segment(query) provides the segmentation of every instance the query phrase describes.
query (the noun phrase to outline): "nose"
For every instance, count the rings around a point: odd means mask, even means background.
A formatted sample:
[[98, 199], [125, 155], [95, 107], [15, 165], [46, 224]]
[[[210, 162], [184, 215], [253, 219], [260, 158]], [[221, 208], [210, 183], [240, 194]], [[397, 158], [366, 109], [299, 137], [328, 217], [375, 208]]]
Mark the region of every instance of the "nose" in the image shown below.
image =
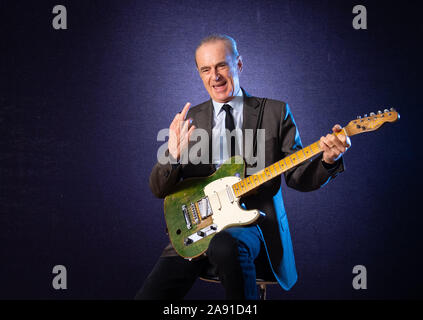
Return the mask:
[[216, 68], [215, 69], [214, 67], [212, 76], [215, 81], [218, 81], [221, 77], [221, 76]]

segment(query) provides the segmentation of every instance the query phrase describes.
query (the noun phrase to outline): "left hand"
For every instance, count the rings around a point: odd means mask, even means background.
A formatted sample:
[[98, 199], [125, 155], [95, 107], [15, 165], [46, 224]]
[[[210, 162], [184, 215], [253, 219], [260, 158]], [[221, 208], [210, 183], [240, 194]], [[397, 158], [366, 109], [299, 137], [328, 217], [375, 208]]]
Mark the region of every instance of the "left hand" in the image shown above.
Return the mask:
[[[348, 149], [352, 145], [349, 137], [342, 134], [337, 135], [333, 134], [327, 134], [325, 137], [321, 136], [319, 143], [320, 143], [320, 147], [323, 151], [323, 161], [329, 164], [332, 164], [340, 158]], [[341, 132], [342, 127], [338, 124], [332, 128], [333, 133]]]

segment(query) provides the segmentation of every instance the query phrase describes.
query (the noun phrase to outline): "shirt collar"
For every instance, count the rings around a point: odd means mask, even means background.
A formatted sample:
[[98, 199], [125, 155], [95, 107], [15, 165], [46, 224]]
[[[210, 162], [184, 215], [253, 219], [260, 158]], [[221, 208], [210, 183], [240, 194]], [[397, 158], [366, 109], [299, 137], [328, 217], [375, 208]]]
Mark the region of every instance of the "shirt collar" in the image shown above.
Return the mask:
[[221, 110], [221, 109], [224, 104], [228, 104], [235, 110], [241, 110], [243, 106], [243, 93], [241, 89], [241, 87], [238, 92], [231, 101], [230, 101], [226, 103], [220, 103], [213, 100], [212, 101], [214, 109], [215, 115], [218, 115]]

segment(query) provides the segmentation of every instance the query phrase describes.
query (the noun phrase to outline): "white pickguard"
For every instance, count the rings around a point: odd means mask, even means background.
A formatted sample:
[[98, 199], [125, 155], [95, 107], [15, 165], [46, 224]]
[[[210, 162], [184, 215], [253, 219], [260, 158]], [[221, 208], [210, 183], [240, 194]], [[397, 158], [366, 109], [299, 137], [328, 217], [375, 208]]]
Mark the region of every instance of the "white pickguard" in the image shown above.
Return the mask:
[[246, 225], [252, 223], [258, 218], [260, 214], [258, 210], [245, 210], [240, 207], [239, 201], [240, 199], [234, 196], [231, 186], [242, 180], [235, 176], [231, 176], [216, 180], [206, 186], [204, 190], [205, 195], [208, 196], [209, 202], [213, 212], [212, 216], [213, 222], [217, 227], [217, 232], [222, 230], [231, 225]]

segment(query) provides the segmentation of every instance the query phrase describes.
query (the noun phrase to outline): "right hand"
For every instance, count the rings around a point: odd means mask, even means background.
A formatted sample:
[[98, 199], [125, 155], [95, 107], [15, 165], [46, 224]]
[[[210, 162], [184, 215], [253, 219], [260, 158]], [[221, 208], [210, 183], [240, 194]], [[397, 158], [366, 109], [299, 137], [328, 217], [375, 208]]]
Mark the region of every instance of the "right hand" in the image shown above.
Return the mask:
[[169, 136], [168, 147], [170, 155], [175, 159], [179, 160], [182, 152], [187, 148], [190, 136], [196, 127], [193, 125], [191, 125], [192, 119], [185, 119], [191, 104], [188, 102], [184, 107], [182, 111], [175, 116], [169, 128]]

